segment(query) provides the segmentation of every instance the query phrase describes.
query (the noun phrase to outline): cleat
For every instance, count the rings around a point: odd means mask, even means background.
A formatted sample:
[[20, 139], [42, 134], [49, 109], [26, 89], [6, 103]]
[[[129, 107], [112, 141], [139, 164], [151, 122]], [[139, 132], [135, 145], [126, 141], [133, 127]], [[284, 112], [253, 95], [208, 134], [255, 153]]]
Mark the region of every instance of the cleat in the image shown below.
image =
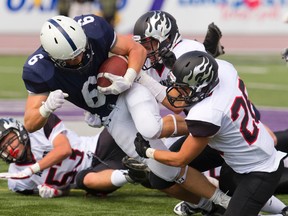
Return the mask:
[[174, 207], [174, 212], [176, 215], [183, 216], [190, 216], [194, 214], [202, 212], [203, 210], [190, 203], [183, 201], [179, 203]]
[[123, 165], [127, 168], [128, 172], [127, 174], [124, 174], [127, 181], [134, 184], [148, 182], [149, 173], [150, 171], [147, 165], [140, 162], [134, 159], [127, 156], [125, 156], [122, 160]]
[[288, 206], [286, 206], [286, 207], [282, 209], [281, 214], [281, 215], [286, 216], [288, 216]]

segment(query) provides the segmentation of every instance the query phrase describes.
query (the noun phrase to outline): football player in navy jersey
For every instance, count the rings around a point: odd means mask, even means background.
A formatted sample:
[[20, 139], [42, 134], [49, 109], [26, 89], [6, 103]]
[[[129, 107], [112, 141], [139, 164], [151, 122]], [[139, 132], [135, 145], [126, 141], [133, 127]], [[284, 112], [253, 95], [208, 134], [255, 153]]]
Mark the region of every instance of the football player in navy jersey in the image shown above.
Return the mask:
[[[141, 69], [146, 57], [146, 50], [139, 44], [116, 34], [111, 26], [102, 18], [92, 15], [83, 15], [73, 19], [61, 16], [54, 17], [45, 22], [41, 30], [40, 38], [42, 46], [28, 58], [23, 70], [23, 80], [29, 93], [24, 116], [24, 124], [28, 131], [32, 132], [42, 127], [51, 113], [62, 106], [66, 99], [89, 113], [92, 120], [96, 118], [101, 120], [99, 126], [104, 125], [122, 150], [129, 156], [148, 165], [151, 171], [161, 178], [167, 181], [165, 186], [159, 185], [151, 180], [151, 186], [165, 192], [174, 197], [192, 202], [202, 197], [209, 199], [215, 203], [221, 204], [225, 207], [229, 201], [229, 197], [209, 182], [201, 173], [190, 167], [177, 168], [159, 163], [154, 160], [142, 158], [136, 153], [133, 142], [137, 131], [141, 132], [146, 138], [151, 139], [152, 146], [163, 149], [168, 149], [160, 138], [175, 135], [181, 135], [181, 124], [174, 125], [176, 116], [172, 115], [162, 120], [156, 99], [177, 112], [183, 109], [174, 109], [165, 98], [166, 87], [161, 85], [156, 81], [144, 73], [136, 73]], [[96, 72], [103, 61], [107, 58], [110, 51], [116, 54], [128, 55], [128, 68], [124, 77], [107, 74], [112, 83], [109, 87], [103, 88], [97, 87]], [[196, 183], [191, 187], [185, 186], [191, 181]], [[134, 79], [137, 83], [132, 85]], [[186, 127], [185, 122], [181, 123]]]
[[[24, 66], [22, 78], [29, 93], [27, 100], [26, 109], [24, 119], [25, 126], [30, 133], [42, 127], [46, 123], [47, 116], [56, 109], [61, 107], [65, 99], [93, 114], [97, 113], [101, 118], [107, 116], [110, 112], [117, 99], [117, 94], [124, 91], [130, 87], [144, 63], [146, 56], [146, 51], [141, 45], [135, 42], [130, 38], [123, 36], [117, 35], [111, 26], [103, 18], [93, 15], [85, 15], [74, 18], [76, 20], [63, 16], [57, 16], [50, 19], [43, 25], [40, 35], [41, 45], [33, 54], [29, 56]], [[121, 55], [127, 55], [129, 58], [127, 71], [124, 77], [118, 77], [110, 87], [99, 89], [101, 93], [96, 89], [96, 81], [97, 71], [102, 62], [108, 58], [109, 52]]]

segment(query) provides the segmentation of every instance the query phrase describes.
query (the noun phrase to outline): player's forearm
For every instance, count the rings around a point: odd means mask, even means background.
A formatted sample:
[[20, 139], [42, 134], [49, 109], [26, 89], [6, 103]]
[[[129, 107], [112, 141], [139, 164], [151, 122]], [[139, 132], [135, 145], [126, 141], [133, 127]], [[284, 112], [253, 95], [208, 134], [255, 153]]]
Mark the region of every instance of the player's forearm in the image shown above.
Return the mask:
[[45, 118], [39, 113], [39, 109], [30, 109], [25, 111], [24, 120], [24, 124], [27, 131], [31, 133], [36, 131], [40, 129], [46, 124], [47, 118]]
[[65, 134], [60, 134], [54, 139], [53, 144], [54, 147], [42, 160], [38, 161], [41, 170], [42, 170], [46, 169], [61, 162], [72, 154], [72, 150], [68, 139]]

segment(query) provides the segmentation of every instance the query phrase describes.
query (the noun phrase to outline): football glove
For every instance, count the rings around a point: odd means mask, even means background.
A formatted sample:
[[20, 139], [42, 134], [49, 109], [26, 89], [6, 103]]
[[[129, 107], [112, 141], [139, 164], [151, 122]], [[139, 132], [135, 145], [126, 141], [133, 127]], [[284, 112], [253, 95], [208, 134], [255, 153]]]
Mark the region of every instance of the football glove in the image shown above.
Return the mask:
[[212, 22], [213, 23], [209, 24], [207, 32], [203, 43], [207, 52], [209, 53], [215, 58], [225, 53], [224, 48], [225, 47], [221, 45], [220, 40], [222, 38], [222, 34], [219, 28]]
[[65, 98], [69, 96], [68, 94], [63, 92], [63, 91], [59, 89], [51, 92], [50, 93], [46, 101], [42, 103], [42, 105], [39, 110], [40, 114], [44, 117], [46, 118], [53, 112], [57, 109], [62, 107], [63, 103], [65, 102]]
[[159, 53], [160, 56], [165, 67], [169, 68], [167, 69], [172, 69], [173, 66], [176, 60], [176, 58], [175, 54], [166, 47], [164, 47]]
[[102, 124], [100, 116], [97, 114], [91, 114], [90, 112], [86, 111], [84, 111], [84, 119], [87, 124], [92, 127], [99, 128], [103, 125]]
[[110, 80], [112, 83], [111, 85], [107, 87], [103, 87], [97, 86], [98, 90], [102, 93], [108, 95], [110, 94], [117, 95], [125, 91], [131, 87], [132, 85], [132, 84], [137, 76], [137, 72], [132, 68], [128, 68], [124, 76], [119, 76], [109, 73], [99, 73], [98, 76], [101, 76], [106, 78]]
[[150, 146], [149, 141], [145, 140], [141, 134], [137, 132], [136, 137], [134, 141], [135, 149], [139, 156], [146, 158], [148, 158], [148, 156], [146, 154], [147, 149], [151, 147]]
[[39, 196], [41, 196], [43, 198], [50, 198], [57, 197], [62, 195], [62, 191], [54, 188], [51, 186], [44, 184], [40, 185], [37, 186], [37, 187], [39, 191]]

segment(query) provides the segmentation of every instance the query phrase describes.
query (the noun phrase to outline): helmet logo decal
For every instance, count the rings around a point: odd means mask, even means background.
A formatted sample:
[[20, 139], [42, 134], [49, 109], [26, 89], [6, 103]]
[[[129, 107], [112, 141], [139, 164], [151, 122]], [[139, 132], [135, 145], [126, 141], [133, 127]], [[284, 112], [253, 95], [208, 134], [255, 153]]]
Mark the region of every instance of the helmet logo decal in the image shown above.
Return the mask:
[[77, 49], [77, 47], [71, 38], [67, 33], [55, 20], [51, 19], [47, 21], [49, 22], [53, 25], [60, 31], [67, 41], [71, 47], [73, 51], [76, 51]]
[[[164, 13], [155, 12], [153, 16], [150, 18], [150, 22], [147, 22], [147, 28], [145, 31], [145, 35], [148, 36], [152, 36], [159, 40], [159, 42], [161, 42], [166, 39], [170, 31], [172, 26], [171, 22], [166, 16]], [[155, 33], [152, 32], [154, 31]], [[151, 35], [152, 34], [154, 35]]]
[[183, 81], [184, 83], [188, 83], [192, 88], [193, 85], [193, 88], [204, 87], [209, 84], [211, 80], [213, 77], [213, 68], [212, 64], [207, 57], [203, 57], [203, 59], [202, 63], [198, 65], [192, 70], [190, 70], [190, 72], [188, 75], [184, 76]]

